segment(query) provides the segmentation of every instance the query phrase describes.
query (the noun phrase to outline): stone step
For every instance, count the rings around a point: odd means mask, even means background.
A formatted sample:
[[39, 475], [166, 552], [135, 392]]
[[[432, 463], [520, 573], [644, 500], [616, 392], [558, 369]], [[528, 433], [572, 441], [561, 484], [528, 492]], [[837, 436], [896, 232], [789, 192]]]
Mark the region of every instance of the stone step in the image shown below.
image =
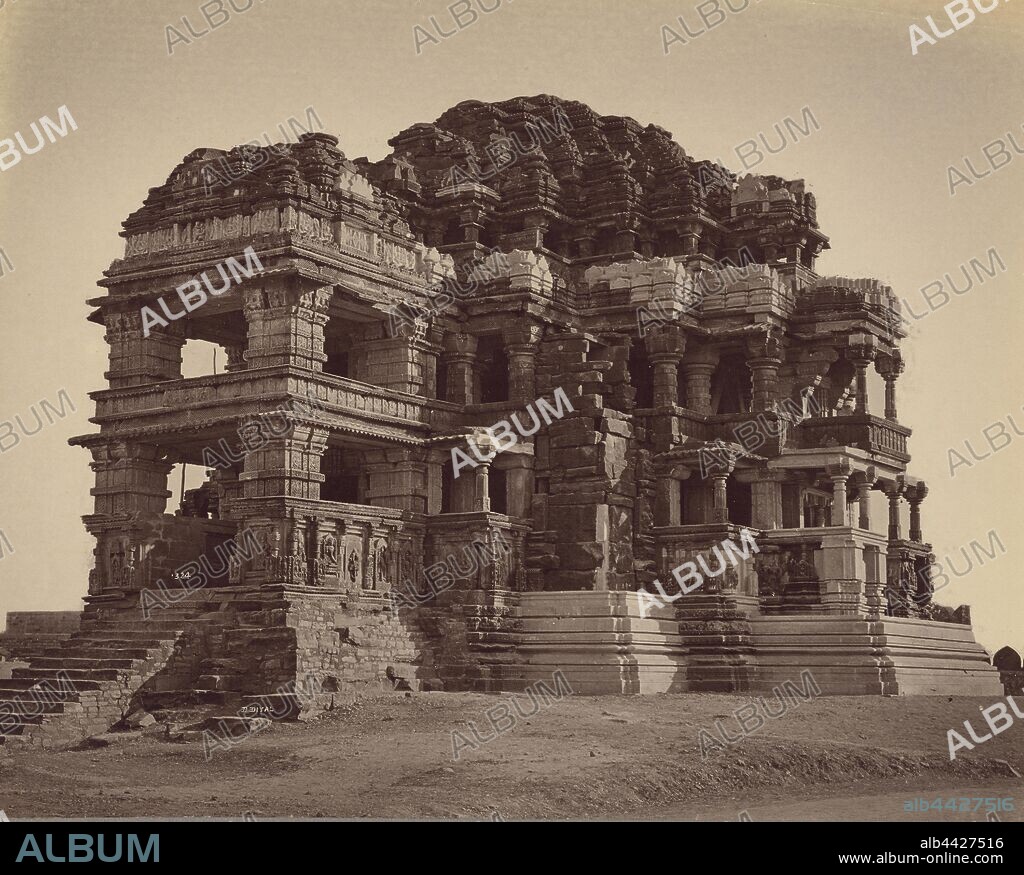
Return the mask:
[[2, 727], [5, 720], [12, 716], [17, 718], [26, 713], [34, 713], [57, 714], [64, 713], [67, 705], [73, 705], [80, 709], [80, 703], [72, 701], [53, 702], [51, 696], [45, 701], [14, 697], [0, 696], [0, 727]]
[[187, 624], [195, 621], [191, 620], [186, 621], [181, 618], [169, 618], [171, 619], [129, 620], [105, 620], [97, 621], [83, 625], [79, 631], [83, 633], [108, 630], [125, 631], [182, 631]]
[[135, 667], [136, 663], [142, 661], [129, 658], [100, 658], [73, 656], [65, 654], [59, 657], [44, 657], [32, 660], [30, 669], [66, 668], [71, 669], [115, 669], [119, 668], [128, 669]]
[[[81, 691], [101, 689], [102, 681], [81, 679], [73, 681], [74, 690], [68, 690], [62, 689], [60, 684], [48, 678], [46, 693], [50, 698], [59, 693], [74, 694]], [[30, 678], [9, 678], [0, 680], [0, 696], [7, 697], [13, 694], [23, 694], [30, 690], [40, 682]]]
[[241, 660], [229, 658], [219, 658], [214, 658], [204, 659], [200, 665], [200, 672], [203, 674], [217, 674], [244, 673], [245, 666]]
[[85, 710], [80, 703], [68, 703], [55, 705], [45, 705], [41, 704], [24, 710], [0, 713], [0, 736], [7, 735], [22, 735], [28, 726], [38, 726], [58, 720], [65, 714], [81, 714]]
[[103, 630], [81, 635], [69, 640], [69, 646], [73, 646], [75, 643], [86, 642], [94, 646], [111, 646], [111, 642], [123, 642], [132, 646], [147, 647], [157, 647], [165, 643], [176, 639], [178, 635], [170, 635], [162, 636], [153, 632], [120, 632]]
[[98, 647], [85, 644], [77, 644], [63, 648], [49, 648], [42, 654], [40, 658], [60, 658], [64, 657], [75, 658], [108, 659], [147, 659], [151, 653], [151, 648], [132, 646], [120, 646]]
[[240, 675], [230, 674], [205, 674], [198, 677], [195, 684], [197, 691], [239, 691], [244, 683], [244, 677]]
[[286, 638], [294, 636], [294, 629], [289, 627], [277, 626], [272, 627], [254, 626], [243, 626], [241, 625], [225, 629], [225, 637], [230, 639], [244, 638], [248, 637], [257, 638], [272, 638], [277, 637]]
[[61, 675], [66, 673], [67, 678], [73, 683], [79, 680], [91, 680], [95, 681], [112, 680], [117, 680], [119, 669], [95, 669], [73, 668], [69, 669], [55, 668], [30, 668], [14, 669], [12, 679], [32, 679], [37, 683], [46, 680], [53, 682]]

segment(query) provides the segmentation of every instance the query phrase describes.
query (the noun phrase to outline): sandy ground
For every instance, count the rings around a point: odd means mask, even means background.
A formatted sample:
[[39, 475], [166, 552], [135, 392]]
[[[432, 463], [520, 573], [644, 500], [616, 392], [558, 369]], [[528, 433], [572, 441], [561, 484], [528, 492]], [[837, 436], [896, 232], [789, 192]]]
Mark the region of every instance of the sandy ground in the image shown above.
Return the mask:
[[[800, 704], [728, 748], [701, 756], [697, 732], [721, 720], [732, 735], [738, 734], [732, 712], [749, 699], [717, 694], [605, 697], [566, 696], [524, 719], [512, 711], [514, 726], [496, 738], [484, 712], [507, 698], [477, 694], [417, 693], [366, 698], [305, 723], [277, 724], [205, 759], [202, 741], [175, 742], [156, 735], [124, 737], [103, 748], [55, 752], [19, 750], [0, 755], [0, 806], [10, 818], [83, 817], [323, 817], [525, 819], [535, 818], [737, 820], [745, 810], [752, 820], [985, 820], [985, 805], [975, 806], [974, 798], [1013, 798], [1015, 807], [1024, 806], [1024, 783], [1012, 771], [1024, 773], [1024, 720], [950, 763], [946, 732], [969, 719], [981, 735], [980, 709], [994, 700], [931, 698], [824, 697]], [[968, 798], [971, 811], [904, 811], [906, 800]], [[472, 739], [471, 722], [486, 743], [461, 744], [458, 760], [453, 758], [453, 729]], [[997, 814], [1004, 822], [1022, 818], [1016, 810]], [[532, 712], [530, 700], [520, 696], [521, 712]]]

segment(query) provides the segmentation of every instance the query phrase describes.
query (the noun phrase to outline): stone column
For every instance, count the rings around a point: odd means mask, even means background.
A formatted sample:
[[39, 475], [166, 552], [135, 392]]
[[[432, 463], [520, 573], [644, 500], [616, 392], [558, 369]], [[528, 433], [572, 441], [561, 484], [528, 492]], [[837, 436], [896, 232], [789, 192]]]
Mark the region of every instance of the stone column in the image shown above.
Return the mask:
[[244, 358], [245, 348], [243, 343], [238, 345], [226, 345], [224, 348], [227, 360], [224, 369], [225, 373], [235, 372], [246, 369], [246, 363]]
[[859, 359], [855, 362], [856, 374], [855, 378], [856, 384], [856, 394], [855, 413], [864, 415], [869, 413], [869, 407], [867, 393], [867, 380], [866, 373], [868, 361]]
[[181, 378], [182, 348], [185, 342], [184, 321], [171, 322], [166, 328], [149, 328], [148, 337], [144, 335], [141, 314], [138, 309], [123, 311], [108, 311], [103, 314], [107, 330], [104, 338], [109, 347], [109, 369], [104, 375], [112, 389]]
[[[479, 509], [476, 505], [476, 491], [477, 485], [475, 472], [477, 468], [470, 468], [462, 467], [459, 472], [459, 476], [452, 479], [452, 492], [450, 504], [450, 513], [467, 513], [474, 512]], [[472, 458], [472, 450], [466, 451]], [[445, 463], [451, 465], [450, 457]], [[478, 465], [481, 463], [474, 458]]]
[[727, 487], [728, 473], [712, 473], [711, 477], [713, 484], [713, 495], [712, 522], [728, 522]]
[[782, 350], [779, 341], [770, 335], [750, 341], [747, 345], [748, 358], [747, 363], [752, 375], [752, 411], [773, 410], [778, 394], [778, 374], [781, 363]]
[[479, 512], [490, 512], [489, 477], [490, 461], [486, 462], [481, 462], [474, 471], [474, 511]]
[[368, 451], [364, 453], [365, 470], [368, 476], [366, 504], [422, 513], [426, 510], [428, 489], [427, 484], [426, 463], [421, 451], [404, 449], [381, 451]]
[[676, 405], [678, 398], [678, 368], [679, 356], [671, 353], [650, 353], [649, 358], [653, 368], [653, 407], [661, 407]]
[[653, 402], [655, 407], [675, 406], [678, 402], [678, 373], [679, 363], [685, 349], [686, 338], [679, 326], [669, 325], [646, 335], [645, 343], [653, 371]]
[[785, 368], [792, 373], [792, 386], [790, 397], [796, 398], [807, 392], [808, 398], [814, 400], [818, 408], [814, 415], [819, 417], [828, 415], [827, 410], [820, 409], [824, 404], [819, 386], [830, 367], [839, 357], [838, 350], [830, 346], [820, 346], [805, 350], [794, 351], [791, 358], [795, 359]]
[[781, 482], [784, 475], [779, 472], [766, 470], [756, 472], [751, 481], [752, 505], [752, 524], [754, 528], [764, 530], [771, 530], [783, 527], [782, 493]]
[[905, 365], [898, 350], [893, 350], [893, 352], [878, 356], [875, 362], [876, 371], [880, 374], [885, 382], [885, 409], [884, 414], [885, 418], [891, 421], [897, 421], [896, 389], [896, 380], [904, 369]]
[[[327, 431], [298, 423], [278, 436], [274, 436], [246, 454], [240, 479], [245, 499], [276, 497], [289, 497], [320, 500], [320, 485], [325, 478], [320, 472], [320, 461], [326, 445]], [[260, 416], [251, 420], [261, 420]]]
[[380, 337], [364, 340], [352, 346], [350, 353], [353, 361], [358, 360], [358, 369], [351, 368], [354, 377], [388, 389], [428, 397], [433, 393], [436, 380], [436, 357], [438, 350], [429, 342], [427, 324], [421, 320], [415, 320], [412, 330], [395, 337]]
[[328, 318], [327, 312], [333, 290], [329, 287], [303, 289], [295, 279], [280, 279], [269, 283], [265, 288], [243, 289], [245, 312], [248, 328], [248, 340], [244, 358], [250, 368], [289, 366], [321, 371], [327, 358], [324, 348], [324, 327]]
[[508, 497], [507, 504], [507, 515], [516, 517], [530, 518], [532, 511], [532, 500], [534, 489], [534, 456], [518, 453], [506, 453], [503, 457], [503, 465], [506, 472]]
[[920, 483], [912, 487], [908, 488], [906, 495], [910, 506], [910, 521], [909, 540], [920, 543], [924, 541], [921, 527], [920, 506], [924, 499], [928, 493], [928, 488], [924, 483]]
[[655, 526], [676, 526], [681, 524], [681, 491], [680, 480], [668, 474], [657, 477], [656, 485], [655, 508]]
[[861, 415], [868, 415], [869, 409], [867, 383], [867, 368], [875, 358], [874, 337], [870, 335], [856, 334], [850, 336], [850, 346], [847, 351], [847, 356], [855, 369], [856, 400], [855, 413]]
[[464, 404], [475, 404], [474, 371], [478, 338], [468, 333], [447, 334], [443, 340], [444, 351], [441, 356], [447, 367], [447, 387], [445, 400], [455, 403]]
[[901, 532], [900, 517], [900, 497], [903, 491], [902, 484], [898, 483], [885, 484], [884, 491], [889, 501], [888, 522], [888, 537], [889, 541], [893, 541], [900, 540], [902, 536]]
[[436, 516], [442, 512], [442, 494], [443, 468], [445, 464], [451, 465], [450, 454], [439, 450], [431, 450], [427, 452], [426, 465], [426, 513], [430, 516]]
[[684, 360], [682, 367], [684, 376], [687, 408], [699, 413], [711, 414], [711, 378], [717, 365], [717, 360], [710, 360], [705, 358], [701, 360]]
[[859, 528], [869, 530], [871, 526], [870, 511], [870, 488], [866, 486], [861, 486], [858, 490], [858, 508], [859, 512], [858, 523]]
[[96, 476], [91, 494], [95, 500], [95, 514], [104, 515], [150, 513], [159, 514], [165, 513], [167, 500], [171, 495], [167, 481], [174, 464], [166, 449], [158, 446], [126, 441], [115, 441], [91, 446], [93, 461], [90, 465]]
[[830, 524], [832, 526], [847, 526], [847, 474], [830, 475], [832, 484], [833, 496]]
[[820, 528], [825, 526], [825, 506], [822, 504], [812, 505], [812, 520], [814, 528]]
[[543, 326], [537, 325], [505, 330], [503, 333], [509, 365], [509, 401], [517, 405], [527, 405], [537, 398], [535, 376], [536, 359], [540, 340], [543, 334]]

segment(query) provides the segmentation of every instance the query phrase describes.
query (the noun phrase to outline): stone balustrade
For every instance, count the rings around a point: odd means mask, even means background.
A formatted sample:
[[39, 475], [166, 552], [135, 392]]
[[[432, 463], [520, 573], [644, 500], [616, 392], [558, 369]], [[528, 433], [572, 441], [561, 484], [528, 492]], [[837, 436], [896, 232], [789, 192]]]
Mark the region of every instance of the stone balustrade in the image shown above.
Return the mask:
[[810, 418], [801, 422], [797, 429], [799, 448], [804, 449], [839, 446], [849, 446], [884, 455], [902, 462], [908, 462], [910, 457], [907, 451], [907, 439], [912, 433], [911, 429], [888, 420], [868, 414], [853, 415], [822, 418]]

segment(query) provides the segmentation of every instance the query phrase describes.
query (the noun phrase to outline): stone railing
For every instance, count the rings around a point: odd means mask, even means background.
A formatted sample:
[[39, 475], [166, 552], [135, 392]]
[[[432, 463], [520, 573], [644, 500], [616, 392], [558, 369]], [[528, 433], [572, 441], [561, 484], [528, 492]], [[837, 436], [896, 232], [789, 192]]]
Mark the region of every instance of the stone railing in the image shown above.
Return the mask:
[[411, 423], [442, 430], [452, 429], [457, 423], [457, 408], [453, 405], [328, 374], [305, 372], [285, 367], [262, 369], [176, 380], [136, 387], [103, 390], [93, 393], [97, 404], [96, 418], [101, 422], [125, 418], [132, 424], [146, 424], [145, 417], [172, 413], [178, 421], [184, 413], [199, 425], [203, 419], [257, 413], [287, 408], [290, 399], [296, 403], [292, 409], [312, 409], [329, 424], [333, 418], [352, 416], [409, 430]]
[[487, 512], [441, 514], [428, 518], [425, 557], [427, 583], [433, 585], [432, 579], [439, 581], [443, 578], [454, 581], [451, 590], [510, 591], [522, 591], [525, 587], [525, 572], [523, 552], [524, 526], [514, 524], [506, 515]]
[[882, 454], [904, 462], [909, 461], [910, 457], [907, 452], [907, 439], [911, 433], [911, 429], [888, 420], [868, 414], [852, 414], [854, 415], [823, 418], [812, 418], [802, 421], [796, 429], [796, 441], [800, 449], [808, 449], [839, 446], [850, 446], [870, 452]]
[[806, 611], [821, 603], [820, 581], [822, 569], [822, 537], [828, 534], [828, 528], [816, 529], [780, 529], [764, 533], [759, 542], [761, 550], [756, 559], [757, 592], [762, 610], [766, 613], [780, 613]]
[[[657, 562], [658, 578], [668, 595], [679, 592], [679, 586], [673, 576], [673, 570], [691, 561], [704, 581], [694, 594], [704, 595], [717, 594], [755, 595], [757, 591], [757, 580], [754, 567], [756, 556], [749, 544], [749, 537], [753, 537], [756, 543], [758, 534], [755, 530], [729, 523], [656, 527], [652, 529], [658, 558]], [[733, 550], [723, 550], [722, 543], [732, 541]], [[743, 531], [747, 531], [748, 543], [742, 541]], [[739, 558], [739, 553], [749, 553], [747, 558]], [[647, 591], [655, 592], [651, 585]], [[724, 563], [724, 570], [718, 571]]]
[[423, 538], [421, 525], [402, 511], [390, 508], [320, 500], [307, 500], [287, 519], [269, 519], [257, 517], [244, 521], [260, 548], [244, 563], [236, 581], [247, 584], [268, 583], [346, 592], [357, 596], [384, 597], [398, 580], [415, 574], [422, 565]]

